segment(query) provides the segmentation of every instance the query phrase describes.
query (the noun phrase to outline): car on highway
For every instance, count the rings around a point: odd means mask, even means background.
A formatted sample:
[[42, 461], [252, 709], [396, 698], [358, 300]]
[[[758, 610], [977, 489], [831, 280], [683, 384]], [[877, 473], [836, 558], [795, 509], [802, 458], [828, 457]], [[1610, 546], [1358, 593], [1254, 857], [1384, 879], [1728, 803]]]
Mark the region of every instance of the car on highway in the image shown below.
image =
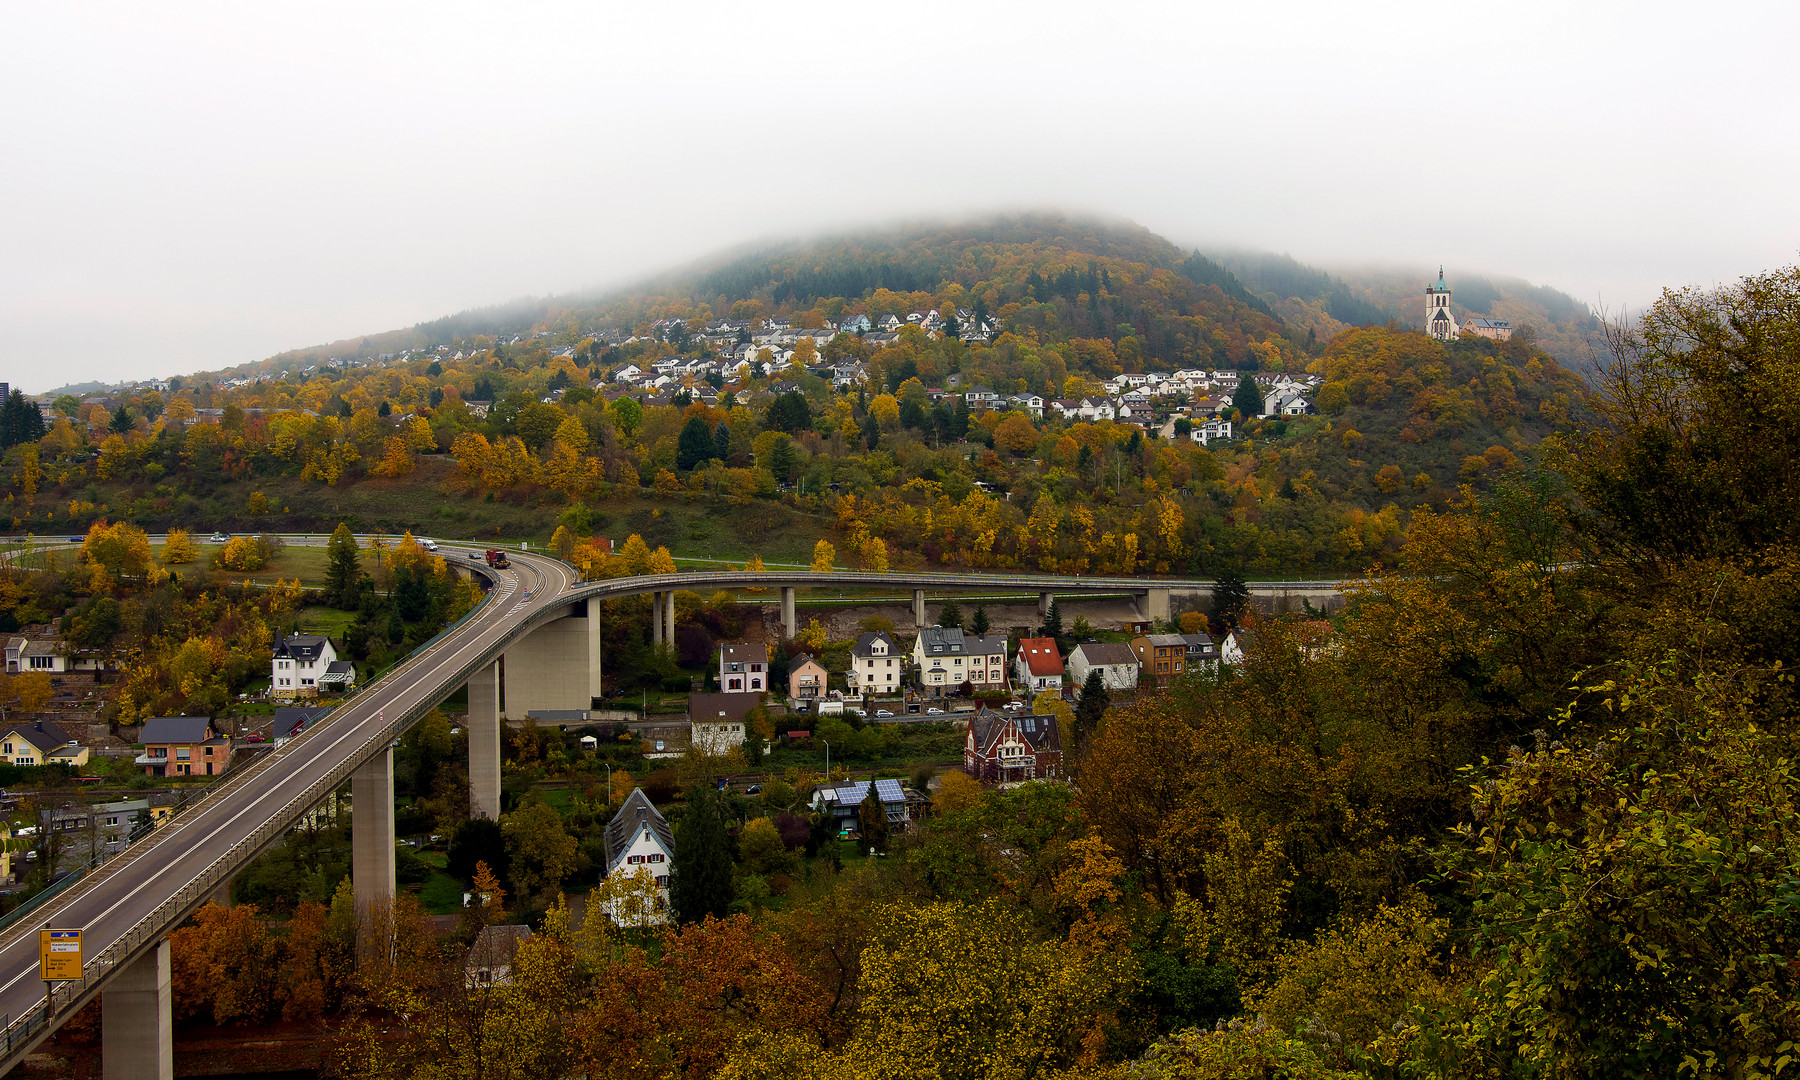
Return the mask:
[[222, 532], [215, 532], [209, 539], [209, 543], [226, 543], [231, 539], [230, 535]]
[[68, 542], [73, 543], [82, 543], [86, 540], [84, 536], [68, 536]]
[[935, 707], [930, 707], [925, 710], [927, 715], [944, 715], [946, 711], [941, 708]]
[[479, 562], [484, 561], [484, 556], [482, 553], [472, 551], [467, 554], [467, 558], [472, 561]]
[[875, 711], [875, 716], [880, 717], [891, 717], [895, 714], [891, 710], [883, 709]]
[[434, 540], [427, 538], [418, 538], [417, 542], [424, 550], [434, 553], [438, 551], [438, 545]]

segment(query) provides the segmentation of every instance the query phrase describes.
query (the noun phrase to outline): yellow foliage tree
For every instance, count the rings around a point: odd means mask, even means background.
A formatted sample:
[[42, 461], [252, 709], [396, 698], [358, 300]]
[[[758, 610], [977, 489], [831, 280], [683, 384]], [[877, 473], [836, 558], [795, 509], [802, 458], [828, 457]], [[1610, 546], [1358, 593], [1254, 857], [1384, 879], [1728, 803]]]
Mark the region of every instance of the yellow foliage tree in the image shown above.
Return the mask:
[[830, 573], [834, 570], [835, 547], [826, 540], [822, 539], [815, 544], [811, 566], [812, 571], [818, 573]]
[[982, 788], [978, 782], [960, 770], [953, 770], [942, 775], [939, 781], [939, 788], [932, 800], [934, 810], [941, 814], [957, 813], [975, 806], [982, 798]]
[[677, 566], [667, 547], [659, 546], [649, 558], [647, 564], [647, 572], [653, 574], [673, 574], [677, 572]]
[[169, 565], [183, 565], [194, 562], [198, 558], [199, 550], [186, 531], [179, 528], [171, 528], [166, 535], [162, 560]]

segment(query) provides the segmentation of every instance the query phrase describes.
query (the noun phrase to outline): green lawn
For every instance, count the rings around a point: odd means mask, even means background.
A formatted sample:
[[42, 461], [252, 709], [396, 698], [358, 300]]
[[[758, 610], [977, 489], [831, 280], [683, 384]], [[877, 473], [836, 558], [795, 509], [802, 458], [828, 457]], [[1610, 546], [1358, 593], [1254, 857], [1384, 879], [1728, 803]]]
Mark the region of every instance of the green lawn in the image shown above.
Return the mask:
[[420, 902], [426, 911], [432, 914], [452, 914], [462, 911], [463, 884], [440, 870], [434, 870], [421, 887]]

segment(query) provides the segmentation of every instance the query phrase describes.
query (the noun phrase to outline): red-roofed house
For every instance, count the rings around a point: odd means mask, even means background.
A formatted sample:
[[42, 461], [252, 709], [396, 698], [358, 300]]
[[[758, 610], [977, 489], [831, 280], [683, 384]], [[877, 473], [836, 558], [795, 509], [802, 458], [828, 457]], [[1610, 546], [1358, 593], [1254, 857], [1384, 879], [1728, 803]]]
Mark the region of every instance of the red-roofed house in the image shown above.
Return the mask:
[[1021, 638], [1015, 660], [1016, 679], [1021, 690], [1035, 693], [1047, 690], [1059, 690], [1063, 687], [1065, 666], [1053, 637]]

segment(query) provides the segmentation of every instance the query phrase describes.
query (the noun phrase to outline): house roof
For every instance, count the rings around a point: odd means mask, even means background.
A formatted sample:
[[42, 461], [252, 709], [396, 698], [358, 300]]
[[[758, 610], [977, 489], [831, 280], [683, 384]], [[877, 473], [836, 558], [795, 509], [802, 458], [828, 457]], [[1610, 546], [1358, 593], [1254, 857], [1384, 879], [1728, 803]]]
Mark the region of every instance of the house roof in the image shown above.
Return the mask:
[[664, 818], [640, 788], [634, 788], [606, 827], [604, 838], [608, 874], [612, 871], [627, 854], [633, 840], [641, 831], [648, 830], [666, 853], [672, 855], [674, 850], [674, 839], [672, 830]]
[[1062, 751], [1057, 717], [1052, 714], [1033, 714], [1014, 716], [992, 711], [983, 706], [970, 720], [970, 730], [980, 751], [985, 753], [1003, 738], [1009, 727], [1016, 729], [1021, 738], [1036, 752]]
[[[858, 805], [869, 796], [871, 781], [859, 781], [853, 783], [820, 788], [816, 797], [828, 805], [853, 806]], [[900, 781], [893, 779], [873, 780], [876, 797], [885, 805], [905, 805], [906, 795]]]
[[1020, 641], [1018, 655], [1024, 658], [1031, 674], [1035, 676], [1061, 675], [1064, 671], [1064, 664], [1053, 637], [1024, 638]]
[[887, 644], [887, 651], [884, 655], [896, 655], [899, 651], [898, 645], [892, 636], [885, 631], [875, 631], [861, 634], [857, 639], [852, 649], [853, 655], [866, 658], [874, 656], [873, 645], [877, 640], [885, 640]]
[[65, 745], [72, 741], [69, 735], [53, 721], [32, 721], [11, 724], [6, 727], [0, 737], [9, 738], [20, 737], [43, 753]]
[[1100, 665], [1138, 664], [1138, 658], [1128, 645], [1117, 643], [1084, 643], [1073, 651], [1082, 655], [1086, 664], [1091, 666]]
[[694, 693], [689, 696], [688, 716], [692, 723], [712, 723], [741, 721], [748, 712], [760, 704], [760, 694], [732, 693]]
[[769, 649], [766, 643], [732, 642], [720, 644], [720, 662], [767, 663], [769, 658]]
[[139, 741], [146, 744], [197, 744], [205, 742], [213, 736], [210, 716], [182, 717], [158, 717], [147, 719], [143, 725]]
[[330, 644], [327, 637], [316, 635], [294, 635], [278, 639], [272, 656], [279, 659], [314, 660], [321, 658], [323, 652]]
[[1152, 634], [1147, 636], [1147, 640], [1150, 645], [1164, 647], [1177, 646], [1185, 649], [1187, 642], [1181, 634]]
[[824, 667], [815, 659], [808, 654], [803, 653], [790, 660], [790, 675], [798, 672], [808, 664], [816, 668], [822, 673], [826, 673]]
[[506, 967], [511, 965], [521, 945], [533, 937], [529, 926], [519, 924], [484, 927], [471, 947], [465, 965], [465, 971]]
[[920, 629], [919, 642], [926, 656], [1004, 653], [1007, 646], [1007, 639], [1002, 635], [991, 635], [984, 637], [968, 634], [959, 628], [951, 627], [932, 626]]

